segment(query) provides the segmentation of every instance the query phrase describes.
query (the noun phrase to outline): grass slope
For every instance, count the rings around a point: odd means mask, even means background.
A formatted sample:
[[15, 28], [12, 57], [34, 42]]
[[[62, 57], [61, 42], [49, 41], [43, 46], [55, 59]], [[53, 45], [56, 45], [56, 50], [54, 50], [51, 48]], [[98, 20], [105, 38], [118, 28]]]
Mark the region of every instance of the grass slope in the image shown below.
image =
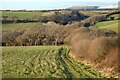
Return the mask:
[[83, 64], [79, 62], [74, 61], [73, 59], [68, 56], [68, 54], [70, 50], [70, 48], [63, 46], [32, 46], [34, 47], [31, 46], [27, 47], [3, 47], [3, 66], [3, 72], [2, 74], [3, 78], [51, 78], [49, 77], [54, 78], [96, 78], [105, 77], [100, 73], [91, 69], [90, 67]]
[[113, 31], [118, 32], [118, 20], [113, 20], [115, 21], [108, 21], [102, 22], [98, 22], [95, 26], [99, 28], [103, 28], [108, 29]]
[[114, 14], [108, 17], [109, 20], [110, 18], [111, 17], [115, 17], [113, 18], [118, 19], [119, 18], [119, 14]]
[[8, 30], [18, 29], [21, 28], [25, 28], [37, 26], [43, 24], [39, 22], [33, 22], [35, 23], [31, 22], [33, 23], [19, 23], [7, 24], [2, 24], [2, 29], [3, 31]]
[[12, 18], [16, 17], [16, 19], [26, 20], [25, 19], [33, 20], [36, 19], [34, 20], [38, 19], [37, 20], [41, 18], [41, 16], [45, 13], [43, 12], [16, 12], [4, 11], [6, 12], [2, 12], [2, 16], [8, 16], [7, 20], [8, 18], [8, 20], [12, 20]]

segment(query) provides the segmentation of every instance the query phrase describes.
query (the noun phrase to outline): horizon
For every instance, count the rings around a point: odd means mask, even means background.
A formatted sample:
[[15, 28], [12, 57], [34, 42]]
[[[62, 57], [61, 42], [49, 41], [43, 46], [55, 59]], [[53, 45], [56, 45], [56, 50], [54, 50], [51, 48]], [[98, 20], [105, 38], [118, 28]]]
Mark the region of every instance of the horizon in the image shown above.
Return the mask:
[[46, 2], [45, 1], [41, 1], [35, 0], [37, 1], [29, 0], [30, 1], [26, 0], [25, 1], [23, 0], [16, 0], [18, 1], [14, 0], [9, 1], [7, 0], [2, 0], [1, 7], [0, 5], [0, 10], [49, 10], [60, 9], [64, 9], [75, 6], [98, 6], [113, 5], [118, 5], [118, 1], [116, 0], [110, 0], [105, 2], [102, 0], [100, 1], [102, 2], [96, 2], [95, 0], [91, 0], [87, 1], [89, 0], [84, 0], [83, 2], [79, 0], [74, 1], [72, 0], [67, 1], [69, 0], [64, 1], [66, 0], [57, 1], [55, 0], [50, 0]]

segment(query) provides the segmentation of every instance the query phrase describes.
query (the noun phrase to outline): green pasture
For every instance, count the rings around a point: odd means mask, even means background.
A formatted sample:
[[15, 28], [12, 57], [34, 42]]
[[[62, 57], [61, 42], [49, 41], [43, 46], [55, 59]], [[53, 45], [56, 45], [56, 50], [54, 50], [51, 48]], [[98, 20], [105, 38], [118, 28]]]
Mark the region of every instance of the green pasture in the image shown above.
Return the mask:
[[37, 20], [41, 19], [41, 16], [45, 13], [43, 12], [16, 12], [4, 11], [6, 12], [2, 12], [2, 16], [7, 16], [7, 20], [14, 20], [12, 19], [21, 20]]
[[3, 31], [10, 30], [18, 29], [23, 28], [25, 29], [26, 28], [37, 26], [39, 26], [43, 23], [37, 22], [33, 22], [31, 23], [14, 23], [6, 24], [2, 24], [2, 29]]
[[108, 21], [102, 22], [98, 22], [95, 26], [99, 28], [108, 29], [113, 31], [118, 32], [118, 26], [119, 28], [118, 24], [118, 20], [113, 20], [115, 21]]

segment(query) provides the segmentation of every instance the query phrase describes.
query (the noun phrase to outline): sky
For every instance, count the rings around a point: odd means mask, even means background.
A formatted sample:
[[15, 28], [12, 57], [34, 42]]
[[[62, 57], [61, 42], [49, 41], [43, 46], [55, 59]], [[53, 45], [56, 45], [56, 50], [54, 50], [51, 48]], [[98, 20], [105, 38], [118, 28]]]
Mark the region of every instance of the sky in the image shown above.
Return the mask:
[[118, 4], [118, 0], [0, 0], [1, 4], [0, 2], [0, 10], [10, 10], [8, 9], [13, 10], [19, 10], [23, 9], [30, 10], [41, 10], [56, 9], [61, 9], [61, 8], [63, 9], [68, 8], [74, 6], [85, 6], [83, 5], [95, 6], [110, 5], [115, 5], [113, 4], [117, 5]]

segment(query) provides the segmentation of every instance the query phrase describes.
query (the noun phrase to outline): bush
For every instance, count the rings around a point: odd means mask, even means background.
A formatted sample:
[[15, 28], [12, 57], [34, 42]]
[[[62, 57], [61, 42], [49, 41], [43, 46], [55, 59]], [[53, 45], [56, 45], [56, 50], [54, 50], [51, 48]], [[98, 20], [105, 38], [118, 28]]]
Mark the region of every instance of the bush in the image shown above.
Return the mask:
[[[118, 70], [117, 65], [118, 67], [117, 63], [116, 59], [117, 59], [118, 52], [118, 48], [120, 48], [120, 46], [117, 45], [120, 43], [120, 40], [118, 38], [116, 33], [112, 31], [108, 30], [99, 29], [92, 27], [89, 28], [81, 27], [78, 29], [77, 29], [74, 31], [72, 33], [69, 37], [71, 37], [71, 44], [72, 48], [71, 55], [78, 60], [79, 59], [81, 61], [86, 61], [88, 63], [92, 64], [92, 66], [98, 69], [98, 68], [101, 69], [106, 68], [105, 70], [107, 71], [107, 69], [108, 68], [114, 68], [110, 70], [109, 69], [108, 72], [114, 72]], [[112, 56], [113, 54], [113, 58]], [[103, 65], [104, 63], [104, 67]]]
[[120, 49], [120, 45], [119, 47], [118, 44], [120, 41], [118, 41], [118, 38], [103, 37], [99, 37], [101, 38], [96, 38], [91, 42], [88, 51], [89, 49], [89, 53], [87, 54], [90, 54], [89, 59], [89, 61], [95, 65], [92, 66], [96, 65], [95, 67], [99, 69], [105, 69], [105, 71], [111, 73], [116, 73], [117, 75], [118, 71], [118, 57], [119, 57], [118, 53], [118, 49]]
[[45, 38], [45, 26], [39, 26], [41, 27], [35, 26], [30, 28], [29, 28], [25, 31], [23, 35], [22, 35], [17, 38], [16, 39], [17, 44], [23, 46], [27, 46], [25, 45], [30, 46], [40, 44], [42, 43], [37, 43], [36, 43], [38, 39], [39, 41], [40, 42], [42, 41], [40, 40]]
[[10, 31], [7, 31], [2, 33], [2, 46], [16, 46], [17, 45], [15, 41], [16, 38], [24, 33], [24, 30], [14, 30]]
[[[93, 54], [93, 56], [92, 59], [94, 59], [94, 61], [96, 61], [97, 63], [100, 62], [102, 59], [105, 59], [106, 56], [107, 56], [112, 48], [114, 48], [117, 47], [117, 45], [116, 42], [114, 38], [110, 38], [110, 37], [99, 37], [99, 38], [96, 38], [95, 39], [91, 41], [91, 43], [90, 42], [89, 53], [92, 53], [91, 55]], [[96, 57], [94, 57], [95, 55]], [[95, 59], [94, 58], [95, 58]]]
[[49, 22], [49, 23], [39, 26], [32, 27], [27, 29], [24, 33], [24, 34], [16, 38], [16, 41], [18, 45], [25, 46], [40, 45], [60, 45], [64, 43], [64, 37], [63, 30], [62, 32], [63, 27], [53, 22]]
[[110, 17], [110, 20], [114, 20], [114, 17]]
[[82, 21], [84, 27], [87, 27], [92, 26], [96, 23], [99, 22], [104, 21], [108, 18], [104, 15], [100, 15], [102, 16], [96, 16], [90, 17]]

